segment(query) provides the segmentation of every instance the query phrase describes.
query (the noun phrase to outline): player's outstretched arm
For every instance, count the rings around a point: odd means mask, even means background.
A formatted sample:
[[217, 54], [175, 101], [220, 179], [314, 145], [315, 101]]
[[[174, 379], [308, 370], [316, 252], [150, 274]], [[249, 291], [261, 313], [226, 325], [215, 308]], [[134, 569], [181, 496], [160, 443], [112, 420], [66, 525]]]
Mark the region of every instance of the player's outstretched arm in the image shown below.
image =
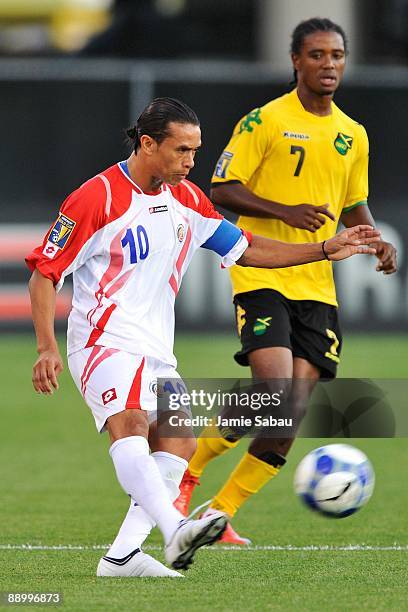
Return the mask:
[[326, 259], [337, 261], [344, 259], [356, 254], [376, 255], [375, 243], [380, 241], [380, 232], [369, 225], [360, 225], [342, 231], [323, 243], [290, 244], [265, 238], [257, 235], [253, 236], [252, 243], [237, 262], [238, 265], [265, 268], [279, 268], [309, 263]]
[[38, 270], [34, 270], [29, 283], [33, 322], [37, 339], [37, 352], [40, 354], [33, 367], [32, 382], [35, 390], [39, 393], [48, 394], [52, 394], [53, 389], [59, 389], [57, 378], [63, 369], [63, 362], [58, 347], [54, 331], [54, 327], [56, 292], [52, 281], [42, 275]]

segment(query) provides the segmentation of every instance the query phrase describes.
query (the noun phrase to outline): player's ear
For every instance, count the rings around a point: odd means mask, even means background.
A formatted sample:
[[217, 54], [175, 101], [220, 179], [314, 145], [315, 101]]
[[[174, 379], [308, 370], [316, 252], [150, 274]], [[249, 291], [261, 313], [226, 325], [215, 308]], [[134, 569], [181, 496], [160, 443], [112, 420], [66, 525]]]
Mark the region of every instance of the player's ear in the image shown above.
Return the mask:
[[145, 154], [150, 156], [156, 151], [157, 147], [157, 143], [151, 136], [147, 135], [142, 135], [140, 139], [140, 147], [141, 149]]
[[295, 70], [297, 70], [299, 69], [299, 65], [300, 57], [298, 54], [292, 53], [291, 52], [291, 57], [293, 66]]

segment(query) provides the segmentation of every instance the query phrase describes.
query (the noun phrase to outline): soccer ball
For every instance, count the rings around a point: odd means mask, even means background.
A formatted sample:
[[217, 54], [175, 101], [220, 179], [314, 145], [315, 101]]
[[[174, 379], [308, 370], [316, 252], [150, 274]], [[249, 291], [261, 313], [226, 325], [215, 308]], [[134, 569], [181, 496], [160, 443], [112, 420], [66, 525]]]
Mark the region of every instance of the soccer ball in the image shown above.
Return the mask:
[[308, 507], [324, 515], [336, 518], [341, 518], [351, 515], [368, 502], [374, 489], [375, 477], [371, 463], [363, 452], [356, 448], [345, 444], [332, 444], [315, 449], [305, 456], [298, 466], [295, 473], [294, 484], [295, 491]]

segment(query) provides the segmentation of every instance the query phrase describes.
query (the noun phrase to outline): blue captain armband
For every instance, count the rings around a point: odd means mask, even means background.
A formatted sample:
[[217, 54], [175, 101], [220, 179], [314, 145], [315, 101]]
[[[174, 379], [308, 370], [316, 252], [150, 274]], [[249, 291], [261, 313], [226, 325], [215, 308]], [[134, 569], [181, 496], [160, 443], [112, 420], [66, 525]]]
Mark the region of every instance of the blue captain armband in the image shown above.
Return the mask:
[[215, 232], [206, 242], [201, 245], [201, 247], [214, 251], [222, 257], [228, 254], [242, 236], [242, 231], [236, 226], [227, 220], [223, 219]]

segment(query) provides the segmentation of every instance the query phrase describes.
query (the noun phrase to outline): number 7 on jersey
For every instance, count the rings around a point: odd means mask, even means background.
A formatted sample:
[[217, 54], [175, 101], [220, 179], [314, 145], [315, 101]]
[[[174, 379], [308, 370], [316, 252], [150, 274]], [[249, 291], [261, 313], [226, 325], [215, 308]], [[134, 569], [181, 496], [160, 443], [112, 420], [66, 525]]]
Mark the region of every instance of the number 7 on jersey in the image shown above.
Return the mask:
[[299, 158], [294, 174], [295, 178], [299, 176], [304, 162], [305, 155], [305, 151], [304, 147], [297, 145], [292, 145], [290, 151], [292, 155], [299, 153]]

